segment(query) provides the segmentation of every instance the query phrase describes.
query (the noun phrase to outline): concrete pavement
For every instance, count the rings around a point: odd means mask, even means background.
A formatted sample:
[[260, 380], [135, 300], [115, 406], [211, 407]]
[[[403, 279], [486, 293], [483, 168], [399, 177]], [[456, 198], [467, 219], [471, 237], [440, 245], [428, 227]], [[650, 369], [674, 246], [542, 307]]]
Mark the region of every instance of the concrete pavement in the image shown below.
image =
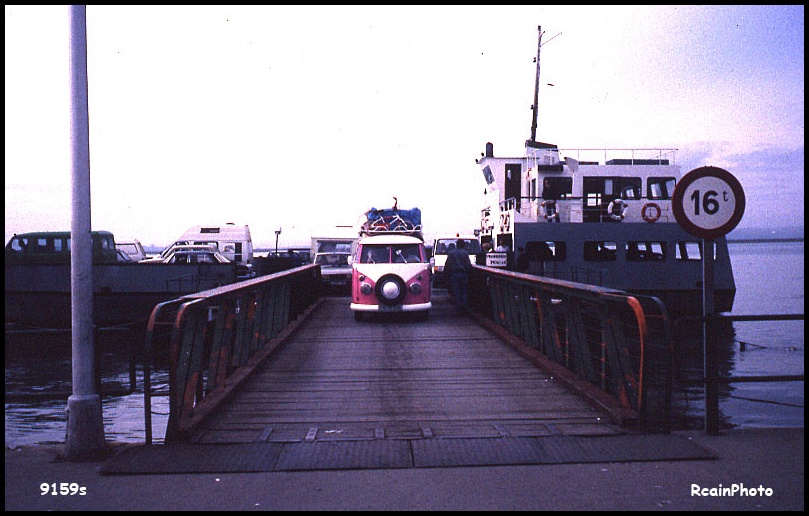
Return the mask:
[[[708, 436], [701, 432], [675, 432], [718, 454], [717, 460], [441, 468], [427, 468], [251, 473], [99, 476], [100, 463], [55, 461], [62, 446], [32, 446], [5, 450], [5, 510], [526, 510], [802, 510], [804, 506], [804, 429], [793, 429], [757, 429], [724, 431], [721, 436]], [[51, 494], [64, 483], [85, 494]], [[694, 488], [710, 496], [691, 495]], [[746, 494], [730, 493], [734, 486]]]

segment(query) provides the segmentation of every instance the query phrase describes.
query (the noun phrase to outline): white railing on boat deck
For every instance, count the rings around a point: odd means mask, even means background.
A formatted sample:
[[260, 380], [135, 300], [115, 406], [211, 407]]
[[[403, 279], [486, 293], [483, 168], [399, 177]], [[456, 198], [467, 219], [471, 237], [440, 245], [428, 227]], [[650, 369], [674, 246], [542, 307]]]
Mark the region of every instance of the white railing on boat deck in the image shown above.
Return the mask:
[[[573, 148], [569, 149], [558, 149], [559, 156], [563, 159], [567, 157], [573, 158], [579, 161], [596, 161], [596, 159], [588, 159], [596, 156], [600, 159], [603, 155], [603, 161], [597, 160], [604, 165], [611, 159], [629, 159], [633, 161], [638, 160], [658, 160], [669, 159], [671, 165], [676, 165], [675, 154], [678, 149], [654, 148], [580, 148], [578, 149]], [[582, 153], [588, 153], [583, 158]]]
[[[499, 214], [517, 213], [533, 221], [539, 221], [543, 218], [541, 214], [543, 197], [513, 197], [498, 203]], [[585, 198], [571, 196], [561, 199], [554, 199], [556, 210], [560, 217], [560, 222], [583, 222], [585, 211], [591, 214], [598, 212], [602, 214], [602, 218], [606, 219], [609, 215], [600, 208], [595, 206], [585, 208], [582, 203]], [[671, 198], [651, 198], [642, 196], [635, 199], [622, 199], [630, 206], [626, 214], [625, 222], [644, 222], [640, 212], [643, 205], [650, 202], [657, 204], [660, 210], [658, 222], [675, 222], [671, 208]], [[496, 223], [497, 215], [493, 215], [489, 210], [482, 210], [482, 221], [488, 220], [489, 225]]]

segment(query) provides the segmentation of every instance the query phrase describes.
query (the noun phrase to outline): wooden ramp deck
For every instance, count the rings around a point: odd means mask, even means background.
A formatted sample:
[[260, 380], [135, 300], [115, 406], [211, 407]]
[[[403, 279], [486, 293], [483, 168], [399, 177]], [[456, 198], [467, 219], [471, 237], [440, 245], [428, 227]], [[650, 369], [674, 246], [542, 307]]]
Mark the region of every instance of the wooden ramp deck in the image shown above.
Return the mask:
[[711, 459], [714, 455], [684, 438], [668, 435], [644, 435], [617, 428], [579, 396], [522, 357], [468, 315], [458, 315], [446, 298], [437, 298], [428, 322], [405, 317], [387, 317], [360, 323], [354, 321], [346, 299], [324, 299], [296, 333], [217, 409], [187, 441], [129, 448], [113, 456], [99, 470], [103, 475], [186, 473], [301, 471], [348, 469], [375, 469]]
[[194, 443], [229, 443], [338, 441], [392, 439], [530, 437], [559, 435], [602, 436], [624, 433], [585, 401], [511, 349], [467, 315], [458, 314], [447, 298], [436, 295], [428, 322], [397, 315], [356, 323], [345, 298], [326, 298], [290, 341], [262, 366], [191, 438]]

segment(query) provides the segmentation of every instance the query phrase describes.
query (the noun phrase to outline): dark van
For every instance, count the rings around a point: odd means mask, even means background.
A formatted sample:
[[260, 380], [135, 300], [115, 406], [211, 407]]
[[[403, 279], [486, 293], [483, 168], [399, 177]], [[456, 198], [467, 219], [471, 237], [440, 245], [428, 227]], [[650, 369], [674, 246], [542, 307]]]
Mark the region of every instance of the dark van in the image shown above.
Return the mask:
[[[70, 249], [70, 232], [36, 232], [14, 235], [5, 247], [5, 264], [69, 264], [71, 256]], [[92, 254], [94, 263], [117, 263], [117, 253], [113, 233], [106, 231], [92, 232]]]

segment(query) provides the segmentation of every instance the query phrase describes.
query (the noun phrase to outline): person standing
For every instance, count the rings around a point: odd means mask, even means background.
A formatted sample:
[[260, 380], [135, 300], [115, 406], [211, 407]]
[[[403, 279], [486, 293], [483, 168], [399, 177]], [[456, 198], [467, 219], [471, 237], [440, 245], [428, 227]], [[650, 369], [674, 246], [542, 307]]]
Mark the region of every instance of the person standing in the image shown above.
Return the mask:
[[516, 268], [517, 272], [527, 273], [529, 268], [529, 257], [526, 253], [524, 247], [519, 247], [517, 256], [516, 261]]
[[456, 307], [460, 310], [466, 306], [467, 298], [468, 280], [468, 276], [473, 269], [469, 256], [465, 248], [466, 244], [465, 240], [459, 239], [456, 248], [452, 250], [448, 253], [444, 271], [449, 277], [450, 288], [455, 302]]

